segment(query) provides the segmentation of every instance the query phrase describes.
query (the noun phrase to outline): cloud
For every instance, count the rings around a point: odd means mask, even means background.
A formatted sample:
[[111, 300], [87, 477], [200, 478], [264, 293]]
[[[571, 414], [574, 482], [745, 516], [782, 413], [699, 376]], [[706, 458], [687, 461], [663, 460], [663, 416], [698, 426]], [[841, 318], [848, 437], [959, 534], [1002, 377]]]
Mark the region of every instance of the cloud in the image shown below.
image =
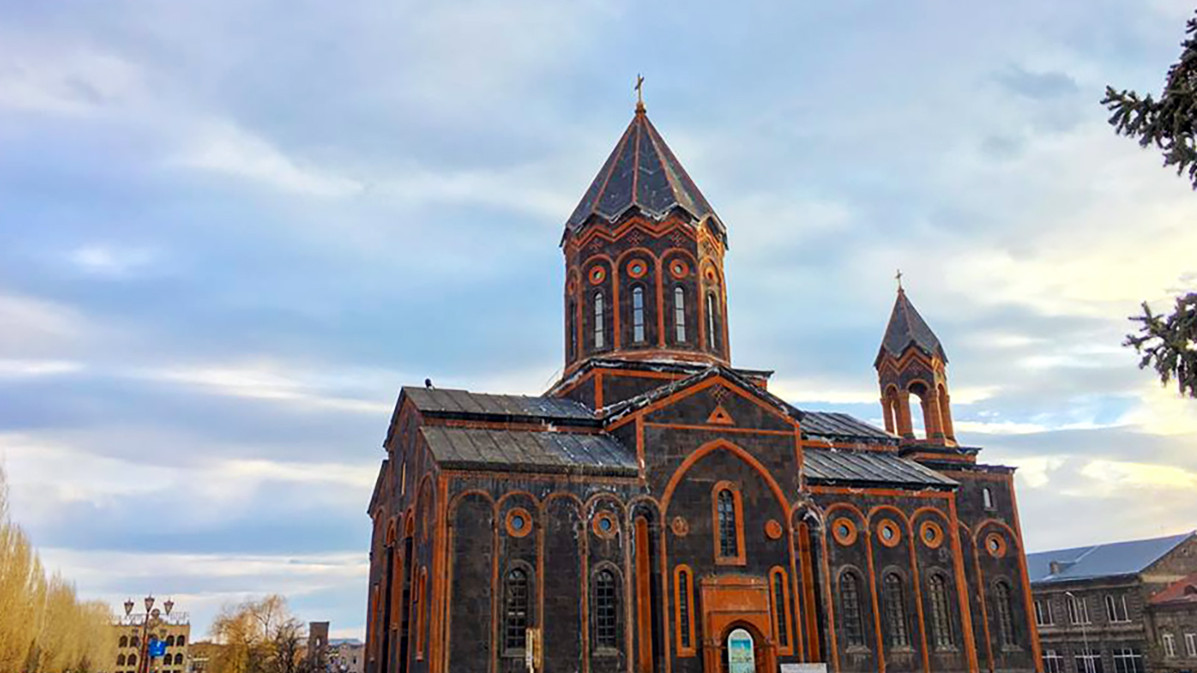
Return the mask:
[[1031, 72], [1018, 66], [1010, 66], [1004, 71], [996, 75], [996, 79], [1011, 91], [1026, 97], [1039, 100], [1050, 99], [1077, 93], [1079, 88], [1075, 80], [1067, 74], [1060, 72]]
[[0, 55], [0, 110], [56, 115], [81, 116], [110, 112], [141, 96], [146, 85], [140, 68], [113, 52], [83, 43], [42, 42], [35, 36], [0, 27], [0, 41], [7, 45]]
[[122, 278], [127, 277], [151, 264], [157, 259], [158, 255], [150, 249], [134, 247], [132, 248], [98, 244], [93, 244], [77, 248], [69, 252], [67, 256], [68, 260], [83, 272], [95, 276], [114, 278]]

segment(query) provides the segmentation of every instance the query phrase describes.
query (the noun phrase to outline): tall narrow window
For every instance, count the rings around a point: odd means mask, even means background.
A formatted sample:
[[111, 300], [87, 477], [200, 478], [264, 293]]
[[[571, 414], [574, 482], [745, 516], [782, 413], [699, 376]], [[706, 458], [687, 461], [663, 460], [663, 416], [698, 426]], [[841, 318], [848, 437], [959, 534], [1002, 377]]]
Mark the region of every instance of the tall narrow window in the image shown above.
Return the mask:
[[1005, 581], [999, 581], [995, 587], [996, 608], [999, 625], [1002, 645], [1007, 647], [1016, 645], [1014, 630], [1011, 589]]
[[1197, 658], [1197, 633], [1185, 633], [1185, 639], [1187, 654], [1190, 658]]
[[1107, 595], [1105, 599], [1108, 621], [1115, 623], [1123, 623], [1129, 621], [1129, 617], [1125, 595], [1116, 597], [1112, 595]]
[[850, 647], [865, 647], [865, 642], [860, 601], [860, 584], [858, 576], [853, 571], [846, 571], [840, 576], [839, 589], [841, 622], [846, 644]]
[[567, 313], [567, 349], [568, 359], [573, 360], [576, 356], [577, 336], [576, 317], [576, 303], [572, 300], [568, 302]]
[[994, 509], [991, 490], [987, 487], [982, 489], [983, 500], [983, 504], [985, 509]]
[[427, 596], [426, 591], [427, 569], [421, 567], [420, 572], [417, 596], [418, 606], [417, 619], [416, 626], [417, 630], [416, 641], [416, 658], [421, 661], [424, 657], [424, 649], [427, 609], [426, 602]]
[[1064, 658], [1055, 650], [1046, 650], [1043, 655], [1044, 673], [1065, 673], [1064, 668]]
[[504, 644], [506, 649], [510, 651], [522, 651], [526, 645], [526, 632], [529, 622], [529, 580], [528, 573], [522, 568], [517, 567], [510, 570], [506, 575], [504, 597]]
[[778, 645], [781, 650], [786, 651], [790, 649], [789, 595], [786, 572], [780, 568], [774, 568], [770, 573], [771, 577], [774, 618]]
[[1142, 653], [1138, 648], [1131, 648], [1126, 647], [1113, 650], [1114, 673], [1144, 673], [1145, 670]]
[[1078, 597], [1070, 595], [1066, 597], [1070, 623], [1076, 625], [1087, 624], [1091, 623], [1087, 603], [1086, 597]]
[[677, 639], [679, 646], [679, 654], [683, 656], [693, 655], [695, 650], [694, 641], [693, 607], [692, 572], [688, 566], [680, 565], [675, 572]]
[[888, 640], [889, 647], [899, 648], [910, 647], [908, 632], [906, 613], [906, 605], [904, 597], [903, 585], [901, 577], [895, 573], [889, 573], [883, 580]]
[[[128, 646], [128, 636], [122, 635], [119, 639], [119, 647], [123, 648]], [[123, 656], [122, 659], [123, 661]]]
[[645, 341], [644, 300], [644, 290], [642, 286], [634, 286], [632, 293], [632, 309], [633, 341], [636, 343], [641, 343]]
[[596, 647], [613, 649], [618, 648], [618, 633], [619, 629], [618, 614], [618, 582], [614, 573], [607, 569], [602, 569], [594, 576], [594, 617], [595, 643]]
[[1103, 673], [1101, 650], [1082, 649], [1074, 657], [1077, 673]]
[[674, 289], [674, 318], [675, 340], [680, 343], [684, 343], [686, 339], [685, 295], [685, 290], [679, 286]]
[[715, 516], [714, 527], [717, 535], [716, 544], [716, 562], [726, 564], [737, 564], [743, 562], [740, 520], [740, 507], [739, 496], [729, 482], [722, 482], [715, 487]]
[[941, 574], [932, 574], [928, 584], [930, 603], [932, 615], [931, 623], [934, 642], [937, 649], [951, 649], [955, 647], [950, 608], [949, 594], [946, 581]]
[[1173, 658], [1176, 657], [1175, 639], [1173, 635], [1169, 633], [1165, 633], [1162, 637], [1162, 642], [1164, 650], [1165, 656], [1169, 658]]
[[718, 350], [719, 346], [719, 322], [717, 314], [717, 304], [714, 293], [707, 294], [707, 344], [710, 349], [714, 350]]
[[1036, 617], [1036, 622], [1038, 626], [1050, 626], [1054, 625], [1054, 616], [1050, 596], [1045, 598], [1035, 600], [1034, 604]]
[[124, 654], [119, 654], [117, 658], [117, 666], [124, 666], [125, 664], [126, 658]]
[[604, 319], [605, 315], [604, 296], [601, 291], [594, 294], [594, 333], [593, 340], [595, 349], [600, 349], [605, 347], [605, 330]]

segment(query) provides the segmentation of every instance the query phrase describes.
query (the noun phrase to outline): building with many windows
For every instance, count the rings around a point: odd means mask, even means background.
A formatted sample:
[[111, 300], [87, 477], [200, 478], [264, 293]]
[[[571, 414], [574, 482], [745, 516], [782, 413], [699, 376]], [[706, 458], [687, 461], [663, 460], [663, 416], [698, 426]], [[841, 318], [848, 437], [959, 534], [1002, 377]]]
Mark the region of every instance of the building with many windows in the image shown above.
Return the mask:
[[[153, 608], [147, 613], [135, 613], [131, 611], [132, 602], [126, 603], [126, 614], [118, 619], [113, 627], [116, 632], [117, 649], [113, 666], [100, 668], [113, 673], [190, 673], [190, 626], [188, 613], [174, 611], [172, 602], [168, 600], [164, 605], [165, 609]], [[161, 641], [165, 645], [162, 656], [152, 657], [154, 641]]]
[[[1165, 591], [1197, 570], [1197, 532], [1173, 536], [1042, 552], [1026, 555], [1034, 596], [1034, 611], [1042, 648], [1045, 673], [1142, 673], [1146, 671], [1175, 670], [1186, 661], [1177, 655], [1183, 650], [1178, 644], [1186, 625], [1184, 589]], [[1157, 633], [1156, 615], [1179, 615], [1179, 619], [1161, 618], [1176, 625]], [[1176, 612], [1170, 602], [1180, 598]]]
[[404, 386], [383, 443], [386, 452], [367, 511], [373, 520], [366, 655], [366, 673], [427, 672], [690, 673], [723, 671], [732, 652], [754, 670], [774, 673], [789, 664], [823, 663], [836, 672], [1035, 671], [1040, 661], [1011, 468], [978, 462], [980, 449], [961, 444], [953, 427], [945, 348], [901, 288], [874, 357], [884, 430], [845, 414], [798, 409], [769, 391], [770, 371], [733, 367], [727, 319], [729, 307], [723, 260], [731, 235], [639, 105], [634, 118], [565, 225], [560, 244], [564, 254], [564, 374], [544, 395], [532, 397]]
[[1158, 644], [1152, 664], [1152, 671], [1166, 671], [1178, 673], [1197, 673], [1197, 571], [1179, 580], [1149, 599], [1148, 614], [1149, 639]]

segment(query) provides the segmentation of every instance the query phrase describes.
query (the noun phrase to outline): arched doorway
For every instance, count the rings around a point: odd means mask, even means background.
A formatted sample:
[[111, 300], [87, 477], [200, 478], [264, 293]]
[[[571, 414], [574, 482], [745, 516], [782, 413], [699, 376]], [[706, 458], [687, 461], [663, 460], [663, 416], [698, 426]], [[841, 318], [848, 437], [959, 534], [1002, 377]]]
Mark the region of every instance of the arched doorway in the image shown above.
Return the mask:
[[768, 643], [761, 633], [753, 626], [746, 622], [737, 622], [730, 625], [721, 638], [720, 659], [720, 666], [718, 670], [722, 673], [770, 673], [777, 667], [769, 663], [774, 659]]

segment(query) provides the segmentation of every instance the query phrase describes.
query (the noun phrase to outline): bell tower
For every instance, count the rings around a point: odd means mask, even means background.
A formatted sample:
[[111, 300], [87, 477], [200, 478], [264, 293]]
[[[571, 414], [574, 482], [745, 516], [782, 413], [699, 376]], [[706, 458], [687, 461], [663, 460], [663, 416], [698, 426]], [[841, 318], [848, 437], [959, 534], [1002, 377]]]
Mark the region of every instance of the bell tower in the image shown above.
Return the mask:
[[650, 121], [642, 102], [637, 102], [634, 117], [566, 223], [561, 245], [565, 260], [565, 371], [567, 375], [591, 359], [656, 360], [730, 364], [726, 288], [722, 261], [728, 245], [725, 226]]
[[[941, 343], [910, 301], [900, 284], [900, 275], [898, 293], [880, 349], [874, 364], [878, 374], [886, 430], [900, 437], [903, 445], [922, 445], [957, 446], [951, 414], [946, 367], [948, 360]], [[915, 432], [911, 409], [911, 396], [919, 401], [924, 431], [921, 437]]]

